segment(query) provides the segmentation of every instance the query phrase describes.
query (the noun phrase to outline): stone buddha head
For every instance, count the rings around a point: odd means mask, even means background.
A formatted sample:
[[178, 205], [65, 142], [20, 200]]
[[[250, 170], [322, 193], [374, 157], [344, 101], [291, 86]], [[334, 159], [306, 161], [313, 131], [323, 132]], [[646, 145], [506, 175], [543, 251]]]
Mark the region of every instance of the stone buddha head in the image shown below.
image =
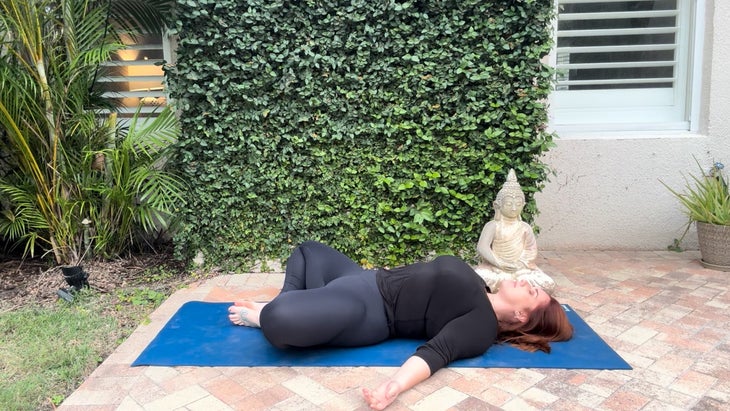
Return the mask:
[[510, 169], [506, 180], [502, 187], [498, 192], [495, 200], [492, 205], [495, 211], [495, 220], [501, 220], [503, 216], [508, 218], [521, 220], [521, 213], [524, 207], [526, 199], [519, 183], [518, 183], [514, 169]]

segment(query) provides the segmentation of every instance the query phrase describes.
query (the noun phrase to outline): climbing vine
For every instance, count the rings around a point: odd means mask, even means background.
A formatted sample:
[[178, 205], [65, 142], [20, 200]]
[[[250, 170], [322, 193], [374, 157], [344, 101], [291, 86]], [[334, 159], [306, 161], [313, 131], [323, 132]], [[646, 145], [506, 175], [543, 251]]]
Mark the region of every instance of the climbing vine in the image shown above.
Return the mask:
[[431, 253], [457, 253], [471, 258], [482, 225], [491, 218], [493, 200], [510, 167], [515, 169], [528, 199], [524, 217], [530, 222], [538, 211], [532, 195], [543, 187], [548, 169], [539, 159], [551, 146], [553, 136], [545, 130], [547, 98], [553, 73], [541, 60], [551, 49], [552, 0], [337, 1], [333, 0], [178, 0], [177, 64], [167, 68], [171, 96], [180, 112], [183, 134], [177, 147], [177, 160], [190, 185], [182, 228], [176, 236], [177, 254], [187, 258], [201, 251], [210, 261], [236, 263], [286, 255], [291, 246], [308, 239], [321, 240], [354, 257], [378, 264], [395, 264], [424, 257]]

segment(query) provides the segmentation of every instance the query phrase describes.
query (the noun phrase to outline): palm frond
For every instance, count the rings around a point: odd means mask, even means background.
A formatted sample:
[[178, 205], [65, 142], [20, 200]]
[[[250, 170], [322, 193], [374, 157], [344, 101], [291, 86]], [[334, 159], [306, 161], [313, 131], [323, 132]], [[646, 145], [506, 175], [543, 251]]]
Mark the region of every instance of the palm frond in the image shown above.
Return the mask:
[[137, 115], [135, 115], [126, 132], [124, 143], [129, 145], [133, 149], [135, 153], [142, 154], [150, 158], [155, 157], [156, 154], [176, 141], [179, 131], [179, 124], [172, 109], [168, 106], [165, 106], [154, 119], [140, 122]]
[[133, 36], [140, 32], [145, 33], [163, 33], [167, 28], [172, 27], [172, 19], [174, 8], [174, 1], [168, 0], [116, 0], [111, 2], [110, 19], [117, 29]]
[[9, 207], [0, 211], [0, 236], [10, 241], [16, 241], [16, 245], [26, 243], [24, 255], [33, 255], [37, 239], [47, 244], [48, 239], [39, 235], [40, 232], [46, 232], [49, 228], [46, 218], [38, 208], [33, 193], [32, 184], [17, 177], [16, 183], [11, 183], [6, 179], [0, 180], [0, 193], [4, 195]]

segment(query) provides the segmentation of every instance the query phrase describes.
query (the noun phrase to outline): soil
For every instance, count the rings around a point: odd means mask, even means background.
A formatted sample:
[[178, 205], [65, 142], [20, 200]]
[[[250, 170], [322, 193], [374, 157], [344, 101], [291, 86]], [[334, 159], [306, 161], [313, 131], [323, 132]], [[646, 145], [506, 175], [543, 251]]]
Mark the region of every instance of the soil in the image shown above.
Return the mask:
[[[144, 286], [162, 292], [170, 292], [187, 283], [200, 280], [200, 277], [191, 277], [180, 263], [174, 261], [169, 253], [135, 255], [128, 258], [107, 261], [86, 261], [81, 265], [88, 274], [88, 281], [91, 289], [98, 292], [111, 294], [118, 290], [140, 286]], [[11, 259], [0, 262], [0, 312], [7, 311], [33, 304], [43, 306], [54, 304], [59, 298], [56, 292], [60, 289], [68, 289], [69, 285], [65, 281], [59, 267], [50, 265], [47, 260], [31, 259]], [[150, 274], [150, 268], [154, 268], [153, 274]]]

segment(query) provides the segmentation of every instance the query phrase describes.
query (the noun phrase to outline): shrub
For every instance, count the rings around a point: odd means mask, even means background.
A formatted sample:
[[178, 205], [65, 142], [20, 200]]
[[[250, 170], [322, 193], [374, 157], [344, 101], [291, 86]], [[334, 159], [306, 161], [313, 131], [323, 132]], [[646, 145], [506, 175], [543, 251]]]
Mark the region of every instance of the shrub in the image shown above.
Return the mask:
[[177, 160], [191, 187], [183, 228], [176, 237], [178, 255], [189, 258], [199, 250], [216, 262], [285, 255], [290, 246], [308, 239], [321, 240], [358, 259], [393, 264], [427, 256], [429, 252], [472, 253], [481, 227], [491, 216], [491, 202], [510, 168], [515, 168], [528, 199], [525, 218], [530, 222], [537, 211], [532, 195], [541, 189], [548, 170], [539, 158], [552, 144], [552, 135], [545, 130], [547, 97], [553, 72], [540, 61], [550, 50], [553, 4], [550, 0], [336, 1], [189, 0], [179, 2], [177, 32], [179, 36], [178, 62], [168, 73], [171, 94], [181, 111], [182, 136], [177, 147]]

